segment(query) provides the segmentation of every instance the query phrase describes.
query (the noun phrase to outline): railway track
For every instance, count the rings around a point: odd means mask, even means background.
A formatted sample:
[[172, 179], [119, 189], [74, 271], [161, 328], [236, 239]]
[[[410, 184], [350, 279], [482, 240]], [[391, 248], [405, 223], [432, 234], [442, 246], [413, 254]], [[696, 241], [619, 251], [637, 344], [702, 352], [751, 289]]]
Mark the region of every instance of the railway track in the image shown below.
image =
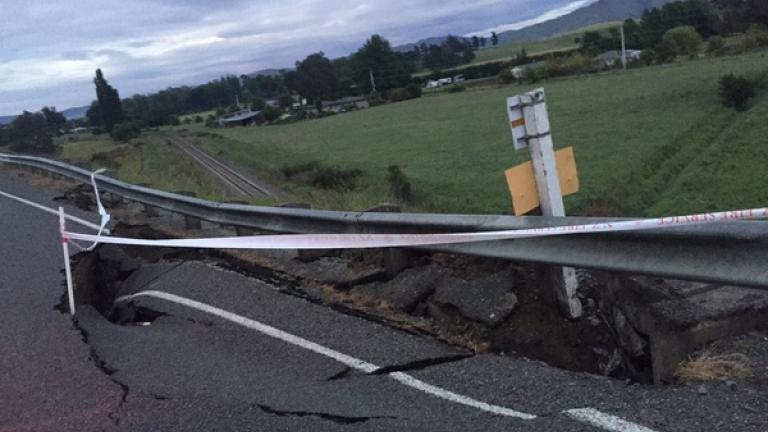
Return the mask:
[[184, 139], [178, 136], [168, 135], [167, 137], [173, 144], [207, 170], [222, 181], [227, 187], [246, 198], [267, 196], [273, 198], [273, 194], [265, 188], [231, 168]]

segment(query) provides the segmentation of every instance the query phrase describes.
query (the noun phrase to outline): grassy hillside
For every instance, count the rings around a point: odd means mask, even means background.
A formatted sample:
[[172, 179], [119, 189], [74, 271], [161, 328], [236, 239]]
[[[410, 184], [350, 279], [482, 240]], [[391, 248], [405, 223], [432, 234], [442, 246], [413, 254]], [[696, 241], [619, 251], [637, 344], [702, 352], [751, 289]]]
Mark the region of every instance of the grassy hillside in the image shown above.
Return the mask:
[[[582, 187], [581, 193], [565, 200], [570, 213], [642, 215], [716, 209], [767, 204], [759, 168], [768, 162], [767, 142], [766, 96], [759, 97], [750, 110], [741, 114], [721, 106], [717, 94], [717, 80], [721, 75], [732, 72], [756, 76], [768, 70], [768, 56], [763, 52], [734, 57], [716, 58], [543, 83], [547, 91], [556, 146], [574, 146]], [[322, 207], [354, 209], [388, 199], [387, 166], [394, 164], [401, 165], [416, 191], [416, 202], [410, 209], [492, 213], [510, 210], [510, 202], [502, 170], [528, 159], [526, 152], [513, 151], [504, 106], [505, 97], [527, 91], [532, 87], [511, 86], [502, 88], [436, 96], [290, 125], [219, 130], [197, 139], [210, 150], [264, 172], [276, 173], [285, 165], [314, 161], [330, 166], [361, 169], [367, 174], [360, 189], [346, 194], [315, 191], [297, 186], [290, 190]], [[743, 162], [755, 168], [736, 181], [732, 168]], [[191, 128], [190, 135], [203, 128]]]
[[580, 29], [543, 40], [528, 42], [512, 42], [493, 47], [480, 50], [472, 64], [484, 63], [485, 62], [503, 60], [512, 60], [524, 47], [529, 55], [539, 54], [556, 51], [575, 49], [580, 46], [575, 40], [583, 35], [587, 31], [606, 31], [619, 25], [619, 22], [608, 22], [585, 27]]
[[110, 174], [124, 181], [135, 184], [147, 184], [154, 188], [171, 192], [184, 191], [193, 191], [203, 198], [212, 199], [221, 199], [221, 194], [215, 188], [209, 176], [200, 170], [195, 163], [187, 158], [175, 148], [167, 144], [165, 139], [159, 135], [150, 132], [126, 144], [116, 144], [107, 135], [89, 136], [80, 136], [76, 141], [70, 142], [63, 140], [60, 144], [61, 151], [57, 158], [92, 169], [106, 168], [110, 170]]

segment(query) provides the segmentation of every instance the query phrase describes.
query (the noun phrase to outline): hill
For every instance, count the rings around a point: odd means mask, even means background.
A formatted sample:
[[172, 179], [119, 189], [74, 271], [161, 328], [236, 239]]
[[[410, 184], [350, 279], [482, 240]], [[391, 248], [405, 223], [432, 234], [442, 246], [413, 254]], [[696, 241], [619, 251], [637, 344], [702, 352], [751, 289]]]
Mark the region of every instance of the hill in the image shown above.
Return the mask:
[[[640, 17], [645, 9], [662, 6], [675, 0], [598, 0], [597, 2], [587, 5], [567, 14], [554, 19], [517, 30], [499, 32], [499, 47], [511, 43], [538, 41], [576, 31], [580, 29], [602, 23], [619, 21], [623, 21], [628, 18], [635, 18]], [[395, 47], [395, 51], [406, 52], [412, 50], [414, 46], [422, 43], [431, 44], [441, 44], [448, 36], [440, 36], [423, 39], [416, 42], [402, 45]], [[492, 46], [487, 49], [494, 49]]]
[[75, 120], [85, 118], [87, 110], [89, 109], [89, 106], [83, 106], [79, 107], [75, 107], [66, 109], [61, 112], [67, 120]]
[[595, 24], [613, 21], [622, 21], [628, 18], [635, 18], [640, 17], [645, 9], [661, 6], [676, 0], [601, 0], [555, 19], [518, 30], [499, 33], [500, 44], [515, 42], [540, 40]]

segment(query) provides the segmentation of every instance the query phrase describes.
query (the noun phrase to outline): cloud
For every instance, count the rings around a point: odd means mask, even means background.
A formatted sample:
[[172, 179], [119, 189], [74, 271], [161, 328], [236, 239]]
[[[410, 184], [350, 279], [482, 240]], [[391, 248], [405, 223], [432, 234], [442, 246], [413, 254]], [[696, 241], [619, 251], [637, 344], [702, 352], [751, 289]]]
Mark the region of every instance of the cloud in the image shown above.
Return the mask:
[[330, 56], [348, 55], [373, 33], [380, 33], [396, 45], [435, 35], [469, 33], [485, 27], [499, 17], [508, 17], [510, 22], [524, 22], [539, 18], [546, 12], [574, 6], [570, 0], [478, 0], [470, 2], [462, 0], [296, 0], [289, 2], [274, 0], [143, 0], [59, 0], [55, 2], [30, 2], [26, 0], [3, 0], [4, 16], [0, 32], [0, 113], [17, 113], [24, 109], [39, 109], [41, 101], [61, 107], [88, 104], [93, 97], [92, 78], [95, 68], [102, 68], [108, 80], [120, 90], [122, 96], [155, 91], [171, 85], [198, 84], [228, 73], [239, 74], [272, 67], [285, 67], [313, 52], [323, 51]]

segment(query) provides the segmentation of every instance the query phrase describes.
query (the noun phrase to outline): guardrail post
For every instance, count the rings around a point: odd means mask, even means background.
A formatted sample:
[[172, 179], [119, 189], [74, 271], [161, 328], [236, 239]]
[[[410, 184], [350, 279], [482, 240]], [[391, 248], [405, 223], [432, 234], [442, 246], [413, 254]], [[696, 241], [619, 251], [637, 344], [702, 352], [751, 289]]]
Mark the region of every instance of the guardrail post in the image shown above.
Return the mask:
[[[414, 254], [412, 251], [402, 248], [384, 248], [383, 265], [388, 277], [392, 278], [412, 265]], [[382, 203], [375, 207], [364, 211], [371, 213], [377, 212], [382, 213], [401, 213], [402, 209], [399, 205], [387, 203]]]
[[[549, 216], [564, 217], [565, 213], [555, 158], [553, 141], [546, 103], [546, 97], [543, 89], [538, 89], [520, 96], [527, 146], [529, 147], [542, 215]], [[546, 282], [551, 284], [557, 302], [562, 313], [569, 319], [575, 319], [582, 316], [582, 304], [577, 296], [578, 282], [576, 276], [575, 269], [570, 267], [547, 266], [547, 272]]]
[[[320, 258], [328, 256], [334, 256], [339, 254], [339, 250], [297, 250], [297, 259], [302, 262], [309, 262], [314, 261]], [[290, 203], [285, 203], [279, 204], [279, 207], [284, 208], [311, 209], [311, 205], [306, 203]]]
[[[194, 230], [198, 230], [202, 229], [202, 220], [194, 216], [184, 215], [186, 229]], [[178, 191], [177, 194], [190, 197], [197, 197], [197, 194], [195, 192], [185, 191]]]

